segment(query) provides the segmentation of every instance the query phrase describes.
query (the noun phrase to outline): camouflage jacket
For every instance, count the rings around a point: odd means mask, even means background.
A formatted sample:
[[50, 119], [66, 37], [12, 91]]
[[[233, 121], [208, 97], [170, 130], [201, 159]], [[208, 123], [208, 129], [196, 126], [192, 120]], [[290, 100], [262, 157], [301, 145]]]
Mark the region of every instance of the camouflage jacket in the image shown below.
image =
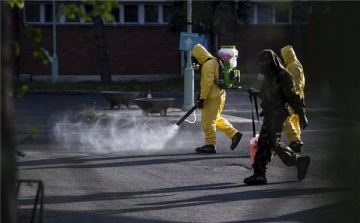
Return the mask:
[[265, 76], [265, 79], [262, 85], [260, 90], [261, 106], [263, 110], [260, 115], [262, 116], [269, 115], [275, 115], [282, 111], [290, 105], [298, 115], [305, 115], [305, 106], [304, 101], [296, 92], [294, 81], [292, 76], [285, 68], [280, 68]]

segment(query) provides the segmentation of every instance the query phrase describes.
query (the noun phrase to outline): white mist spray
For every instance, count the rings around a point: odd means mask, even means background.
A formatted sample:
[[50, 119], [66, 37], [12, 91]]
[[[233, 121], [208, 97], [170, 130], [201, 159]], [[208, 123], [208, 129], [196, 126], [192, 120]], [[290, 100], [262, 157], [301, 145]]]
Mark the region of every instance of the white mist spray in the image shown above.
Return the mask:
[[83, 122], [69, 123], [68, 118], [64, 117], [62, 121], [59, 122], [54, 126], [53, 131], [55, 137], [64, 147], [72, 150], [76, 149], [76, 151], [102, 153], [113, 152], [146, 150], [147, 151], [156, 151], [164, 149], [164, 147], [169, 141], [175, 137], [179, 130], [179, 127], [160, 117], [138, 117], [130, 116], [119, 119], [113, 118], [99, 118], [97, 121], [90, 124]]

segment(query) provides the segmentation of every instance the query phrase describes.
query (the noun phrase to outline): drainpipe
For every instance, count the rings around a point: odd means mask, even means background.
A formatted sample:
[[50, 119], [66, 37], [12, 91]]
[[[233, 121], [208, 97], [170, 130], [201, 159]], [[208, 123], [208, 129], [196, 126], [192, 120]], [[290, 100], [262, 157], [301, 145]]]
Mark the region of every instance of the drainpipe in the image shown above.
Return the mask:
[[53, 0], [53, 54], [52, 71], [52, 84], [57, 83], [58, 75], [58, 59], [56, 53], [56, 7], [55, 0]]
[[[184, 73], [184, 101], [183, 110], [190, 110], [194, 105], [194, 69], [192, 68], [191, 57], [191, 49], [190, 51], [186, 51], [187, 55], [187, 59], [186, 66]], [[187, 32], [190, 33], [192, 32], [191, 21], [192, 23], [192, 0], [188, 0], [187, 3]]]

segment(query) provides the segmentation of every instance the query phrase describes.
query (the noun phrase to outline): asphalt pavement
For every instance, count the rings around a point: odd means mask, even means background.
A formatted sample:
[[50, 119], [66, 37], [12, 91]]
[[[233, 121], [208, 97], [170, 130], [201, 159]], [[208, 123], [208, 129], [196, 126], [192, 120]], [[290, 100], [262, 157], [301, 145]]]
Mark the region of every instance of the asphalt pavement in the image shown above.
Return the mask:
[[[168, 117], [162, 117], [156, 114], [144, 118], [140, 110], [133, 102], [129, 108], [123, 107], [119, 110], [109, 109], [108, 103], [99, 92], [56, 92], [32, 91], [20, 99], [15, 99], [15, 110], [17, 137], [21, 139], [28, 136], [31, 128], [36, 126], [38, 133], [33, 136], [32, 142], [28, 141], [17, 148], [27, 155], [18, 158], [19, 179], [42, 180], [45, 186], [44, 193], [44, 210], [41, 215], [37, 211], [36, 220], [41, 218], [43, 222], [139, 222], [143, 223], [156, 222], [312, 222], [360, 222], [359, 211], [359, 190], [354, 179], [354, 162], [356, 162], [356, 151], [346, 148], [347, 144], [343, 140], [345, 126], [359, 126], [356, 120], [352, 122], [333, 117], [334, 106], [330, 102], [327, 95], [315, 94], [306, 95], [308, 112], [309, 127], [302, 132], [302, 137], [305, 144], [302, 154], [312, 157], [307, 177], [299, 183], [296, 178], [296, 167], [286, 167], [275, 154], [267, 172], [268, 184], [260, 186], [245, 186], [243, 179], [252, 174], [249, 152], [249, 142], [253, 135], [251, 114], [253, 107], [247, 94], [238, 92], [229, 92], [223, 114], [244, 136], [237, 149], [233, 151], [229, 150], [230, 140], [221, 132], [217, 132], [217, 155], [202, 155], [195, 153], [194, 149], [203, 144], [203, 133], [200, 126], [201, 112], [197, 111], [178, 127], [173, 124], [187, 112], [183, 110], [183, 95], [178, 92], [152, 92], [152, 97], [174, 97], [174, 103], [168, 110]], [[36, 186], [22, 185], [19, 191], [19, 210], [22, 222], [30, 222], [36, 191]], [[88, 113], [95, 108], [98, 112], [96, 118]], [[254, 126], [259, 130], [261, 119]], [[146, 97], [146, 91], [138, 96]]]

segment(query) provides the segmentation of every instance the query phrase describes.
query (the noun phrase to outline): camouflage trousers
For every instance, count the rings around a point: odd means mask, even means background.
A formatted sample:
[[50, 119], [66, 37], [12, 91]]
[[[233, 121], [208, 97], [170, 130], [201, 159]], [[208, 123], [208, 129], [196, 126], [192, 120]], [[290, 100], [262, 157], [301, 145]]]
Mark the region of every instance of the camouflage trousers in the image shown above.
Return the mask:
[[252, 166], [254, 170], [254, 174], [265, 174], [269, 164], [275, 152], [286, 166], [291, 166], [295, 165], [296, 160], [298, 156], [291, 148], [284, 144], [281, 138], [282, 130], [283, 132], [284, 122], [288, 115], [285, 111], [284, 114], [270, 115], [265, 115], [263, 119], [263, 123], [261, 127], [257, 145], [257, 152], [255, 156], [254, 162]]

